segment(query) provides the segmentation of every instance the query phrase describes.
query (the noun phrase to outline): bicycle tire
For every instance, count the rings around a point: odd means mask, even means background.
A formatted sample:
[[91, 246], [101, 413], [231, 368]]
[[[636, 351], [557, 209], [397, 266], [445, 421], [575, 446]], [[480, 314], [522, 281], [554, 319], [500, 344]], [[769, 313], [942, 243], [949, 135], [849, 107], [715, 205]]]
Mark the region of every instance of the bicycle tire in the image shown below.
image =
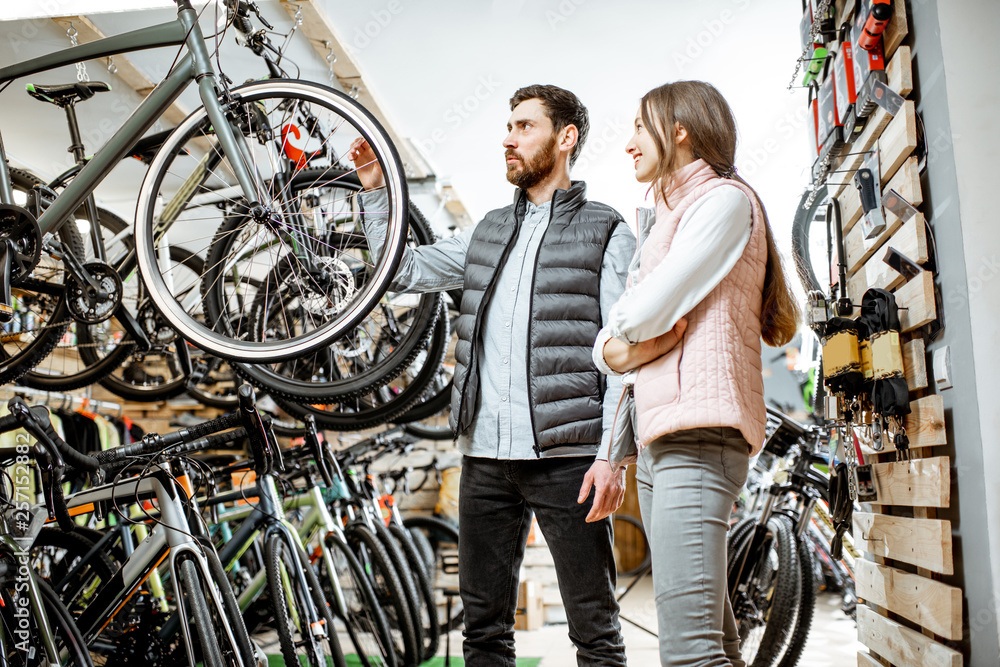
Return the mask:
[[419, 613], [423, 643], [423, 653], [422, 657], [424, 661], [431, 659], [437, 652], [440, 634], [440, 622], [433, 590], [426, 570], [425, 563], [411, 535], [407, 529], [395, 523], [391, 523], [388, 527], [388, 531], [400, 545], [408, 563], [418, 595]]
[[[403, 523], [408, 530], [420, 532], [426, 537], [431, 546], [433, 555], [433, 571], [430, 579], [434, 588], [439, 588], [437, 581], [439, 577], [447, 574], [445, 559], [451, 556], [457, 565], [457, 554], [459, 535], [458, 527], [448, 521], [435, 516], [413, 516], [404, 518]], [[464, 612], [460, 597], [453, 608], [451, 617], [444, 620], [440, 626], [440, 633], [446, 633], [458, 628], [463, 624]]]
[[382, 543], [368, 527], [361, 523], [351, 523], [345, 529], [345, 537], [365, 569], [380, 605], [385, 612], [392, 639], [392, 646], [396, 654], [397, 663], [401, 665], [417, 665], [420, 661], [420, 648], [413, 630], [414, 625], [399, 575]]
[[[288, 108], [305, 109], [319, 125], [316, 113], [328, 114], [339, 122], [336, 129], [348, 143], [359, 136], [367, 141], [375, 153], [385, 177], [389, 204], [387, 238], [363, 289], [357, 289], [330, 320], [283, 340], [243, 340], [244, 332], [235, 329], [223, 318], [202, 323], [190, 315], [182, 304], [173, 299], [161, 274], [157, 259], [157, 241], [153, 236], [159, 225], [155, 209], [157, 197], [171, 169], [178, 165], [178, 173], [199, 175], [184, 167], [183, 145], [201, 131], [207, 139], [210, 125], [204, 106], [193, 112], [170, 134], [154, 158], [139, 193], [137, 208], [136, 242], [138, 266], [155, 305], [181, 336], [195, 345], [223, 359], [253, 363], [275, 362], [310, 353], [329, 344], [363, 319], [382, 296], [395, 272], [406, 235], [406, 183], [398, 155], [384, 129], [369, 111], [346, 95], [326, 86], [298, 80], [272, 79], [233, 88], [234, 102], [229, 112], [233, 122], [243, 124], [233, 131], [246, 150], [254, 150], [251, 145], [260, 138], [265, 151], [272, 147], [275, 120], [282, 127], [286, 118], [280, 118]], [[223, 192], [218, 185], [212, 192], [204, 185], [210, 178], [204, 174], [197, 178], [193, 189], [170, 215], [194, 202], [194, 195]], [[320, 147], [332, 154], [332, 162], [338, 164], [349, 148], [336, 143], [331, 132]], [[277, 210], [261, 210], [257, 220], [268, 227], [289, 224], [277, 218]], [[268, 209], [282, 194], [268, 191], [260, 204]], [[268, 176], [257, 182], [258, 187], [273, 183]], [[242, 202], [243, 211], [250, 214], [252, 202]], [[245, 141], [244, 128], [250, 133], [263, 132]], [[241, 156], [248, 164], [257, 154]], [[279, 114], [273, 120], [267, 116], [270, 112]], [[269, 111], [267, 100], [274, 102]], [[270, 163], [254, 164], [260, 168]]]
[[[276, 532], [269, 536], [265, 544], [265, 564], [267, 585], [274, 614], [274, 625], [285, 664], [299, 665], [301, 658], [300, 649], [305, 651], [306, 664], [310, 667], [326, 667], [326, 652], [313, 633], [309, 613], [311, 606], [318, 617], [322, 618], [320, 609], [316, 609], [312, 595], [300, 587], [295, 571], [302, 563], [286, 535]], [[332, 631], [331, 626], [327, 631], [328, 637]]]
[[274, 398], [281, 408], [290, 415], [302, 421], [306, 415], [313, 415], [318, 426], [329, 430], [344, 431], [362, 430], [389, 422], [407, 410], [423, 396], [434, 377], [447, 351], [449, 333], [447, 319], [438, 317], [427, 345], [426, 355], [414, 362], [408, 371], [419, 365], [415, 375], [409, 376], [406, 372], [391, 383], [366, 396], [319, 406], [293, 403], [279, 398]]
[[[732, 601], [742, 643], [743, 658], [750, 667], [770, 667], [775, 664], [779, 652], [783, 651], [792, 628], [791, 624], [799, 598], [801, 572], [799, 568], [795, 541], [785, 520], [773, 516], [767, 523], [768, 536], [756, 561], [748, 563], [749, 553], [754, 534], [754, 530], [748, 530], [738, 544], [734, 543], [729, 551], [727, 568], [732, 579], [735, 570], [742, 567], [744, 573], [739, 575], [741, 581], [754, 589], [756, 609], [766, 609], [763, 618], [752, 619], [745, 610], [739, 593]], [[761, 568], [771, 564], [771, 548], [776, 552], [777, 565], [769, 572]], [[750, 639], [751, 632], [760, 639], [756, 643]], [[767, 590], [762, 590], [758, 583], [762, 578]], [[747, 655], [748, 645], [752, 655]]]
[[[348, 399], [369, 393], [391, 382], [413, 362], [433, 332], [433, 324], [439, 315], [441, 296], [432, 292], [419, 295], [417, 305], [402, 313], [409, 319], [401, 336], [395, 332], [400, 320], [399, 306], [394, 306], [390, 300], [381, 305], [387, 310], [386, 323], [380, 327], [370, 315], [331, 345], [311, 355], [303, 355], [293, 360], [279, 364], [247, 364], [234, 361], [231, 365], [240, 377], [276, 397], [287, 401], [311, 403], [326, 400]], [[299, 199], [297, 193], [312, 188], [317, 181], [333, 178], [338, 186], [349, 190], [361, 187], [355, 174], [333, 170], [322, 179], [314, 170], [305, 170], [294, 177], [288, 187], [290, 195]], [[229, 246], [240, 238], [234, 233], [244, 222], [232, 216], [218, 230], [206, 263], [211, 267], [224, 264], [224, 258], [230, 254]], [[435, 236], [423, 214], [410, 202], [408, 206], [409, 235], [416, 245], [429, 245], [435, 241]], [[365, 364], [361, 353], [366, 347], [365, 341], [369, 341], [368, 346], [379, 345], [371, 363]], [[322, 366], [331, 377], [318, 381], [314, 370]], [[339, 358], [346, 364], [344, 372], [334, 373]], [[212, 282], [214, 273], [208, 273], [205, 281]], [[372, 326], [379, 335], [372, 335]]]
[[[39, 321], [39, 326], [14, 330], [14, 321], [0, 325], [0, 385], [23, 380], [26, 374], [40, 365], [56, 348], [71, 325], [72, 317], [66, 302], [65, 291], [62, 284], [49, 282], [65, 272], [61, 262], [51, 265], [41, 261], [29, 276], [25, 277], [12, 287], [12, 294], [22, 301], [31, 301], [33, 295], [43, 301], [48, 317], [42, 320], [35, 314], [34, 319]], [[83, 253], [83, 242], [77, 227], [71, 224], [63, 224], [59, 230], [60, 240], [73, 251]], [[29, 190], [36, 184], [45, 184], [40, 178], [24, 170], [10, 168], [11, 182], [14, 189]], [[25, 333], [30, 337], [30, 342], [14, 351], [9, 347], [19, 343]]]
[[243, 660], [246, 665], [255, 665], [257, 652], [252, 641], [237, 599], [224, 568], [214, 548], [210, 545], [205, 545], [204, 554], [209, 566], [209, 571], [220, 594], [222, 600], [225, 619], [232, 631], [235, 642]]
[[805, 206], [811, 194], [808, 190], [804, 192], [796, 209], [792, 224], [792, 254], [799, 278], [806, 293], [819, 290], [829, 297], [829, 287], [824, 288], [815, 271], [810, 240], [810, 234], [813, 221], [821, 206], [825, 206], [827, 200], [825, 185], [814, 199], [810, 206]]
[[407, 528], [421, 558], [424, 565], [424, 570], [429, 580], [433, 582], [435, 563], [435, 556], [434, 549], [426, 535], [421, 531], [415, 528]]
[[182, 577], [182, 587], [184, 598], [184, 604], [191, 616], [193, 628], [197, 636], [198, 644], [201, 649], [201, 656], [205, 667], [223, 667], [222, 653], [212, 626], [208, 605], [204, 591], [204, 587], [199, 569], [190, 557], [185, 557], [178, 566]]
[[795, 667], [800, 660], [809, 636], [815, 612], [817, 586], [815, 582], [814, 567], [813, 544], [805, 533], [796, 540], [801, 574], [800, 596], [794, 628], [788, 641], [788, 649], [778, 663], [778, 667]]
[[400, 578], [400, 581], [410, 613], [413, 631], [418, 647], [418, 660], [422, 660], [424, 643], [422, 609], [414, 575], [401, 546], [380, 519], [374, 522], [376, 537], [380, 540]]
[[324, 590], [330, 590], [327, 599], [337, 599], [331, 579], [332, 573], [338, 576], [338, 587], [341, 592], [344, 608], [336, 608], [337, 615], [344, 623], [361, 663], [362, 667], [397, 667], [396, 653], [392, 648], [392, 641], [387, 620], [376, 598], [375, 593], [360, 563], [345, 540], [338, 533], [329, 533], [324, 540], [330, 550], [334, 573], [329, 572], [323, 567], [321, 580]]
[[[302, 547], [296, 544], [295, 552], [298, 558], [306, 580], [309, 593], [326, 629], [327, 645], [330, 661], [334, 667], [347, 667], [345, 656], [335, 629], [332, 608], [326, 596], [318, 576], [312, 567], [308, 556]], [[322, 667], [326, 667], [326, 661]]]
[[[615, 513], [612, 515], [613, 521], [613, 534], [617, 540], [619, 533], [619, 522], [622, 527], [628, 526], [626, 532], [636, 532], [641, 538], [641, 542], [643, 546], [643, 556], [639, 563], [633, 567], [626, 570], [619, 569], [618, 576], [625, 578], [634, 577], [648, 571], [651, 561], [651, 551], [649, 547], [648, 539], [645, 534], [644, 527], [640, 519], [629, 515]], [[615, 549], [617, 562], [618, 549]]]

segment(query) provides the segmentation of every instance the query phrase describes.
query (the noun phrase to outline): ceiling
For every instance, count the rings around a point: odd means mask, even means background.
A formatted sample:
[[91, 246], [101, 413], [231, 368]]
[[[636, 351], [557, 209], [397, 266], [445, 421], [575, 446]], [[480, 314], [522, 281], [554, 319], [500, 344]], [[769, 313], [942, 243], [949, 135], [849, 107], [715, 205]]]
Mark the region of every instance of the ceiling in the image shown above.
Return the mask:
[[[632, 177], [632, 164], [624, 152], [639, 98], [649, 89], [672, 79], [697, 78], [713, 82], [732, 103], [742, 132], [737, 166], [762, 195], [781, 245], [789, 247], [790, 223], [800, 193], [808, 181], [804, 91], [786, 91], [798, 54], [798, 3], [735, 0], [599, 2], [595, 0], [433, 0], [374, 0], [367, 2], [316, 0], [329, 16], [397, 133], [417, 145], [442, 184], [452, 184], [474, 219], [509, 201], [513, 188], [505, 181], [502, 144], [512, 91], [531, 83], [553, 83], [575, 91], [591, 111], [591, 136], [573, 177], [588, 180], [590, 197], [614, 205], [631, 221], [646, 192]], [[58, 108], [28, 99], [19, 80], [0, 95], [0, 124], [11, 160], [47, 177], [71, 164], [64, 121]], [[93, 61], [87, 67], [92, 78], [109, 81], [116, 90], [101, 101], [81, 105], [79, 113], [89, 151], [98, 148], [141, 99]], [[69, 46], [65, 32], [46, 18], [0, 22], [0, 62], [9, 63]], [[171, 20], [172, 8], [109, 12], [105, 10], [135, 7], [138, 0], [63, 0], [60, 8], [88, 6], [106, 12], [87, 15], [107, 35]], [[120, 166], [98, 192], [102, 202], [128, 217], [145, 168], [132, 160]], [[228, 38], [220, 51], [224, 69], [235, 82], [263, 75], [257, 59]], [[329, 83], [327, 63], [300, 34], [289, 43], [288, 57], [300, 66], [303, 77]], [[127, 56], [154, 81], [159, 80], [173, 61], [177, 49], [160, 49]], [[262, 12], [278, 31], [287, 32], [294, 24], [278, 0], [259, 0]], [[38, 84], [74, 81], [77, 71], [68, 67], [29, 78]], [[180, 101], [189, 111], [198, 104], [194, 90], [188, 90]], [[28, 0], [26, 7], [46, 6], [45, 0]], [[162, 5], [165, 0], [140, 0], [145, 4]]]

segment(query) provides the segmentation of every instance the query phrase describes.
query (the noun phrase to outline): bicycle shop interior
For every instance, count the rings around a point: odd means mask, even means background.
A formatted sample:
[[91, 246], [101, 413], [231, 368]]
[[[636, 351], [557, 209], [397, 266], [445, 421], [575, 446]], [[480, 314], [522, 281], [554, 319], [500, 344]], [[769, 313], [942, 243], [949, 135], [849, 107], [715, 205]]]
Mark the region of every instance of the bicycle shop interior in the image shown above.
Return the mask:
[[[505, 206], [516, 212], [507, 248], [534, 233], [536, 202], [518, 209], [512, 174], [515, 90], [548, 83], [574, 92], [590, 114], [586, 142], [570, 161], [572, 182], [586, 181], [585, 198], [618, 212], [631, 236], [655, 235], [638, 208], [657, 208], [657, 189], [639, 176], [643, 95], [664, 83], [707, 81], [727, 100], [737, 124], [736, 163], [714, 177], [743, 179], [757, 192], [801, 316], [790, 342], [775, 348], [759, 342], [765, 425], [728, 518], [724, 578], [743, 661], [752, 666], [1000, 665], [1000, 487], [991, 475], [1000, 420], [987, 379], [1000, 365], [999, 231], [990, 222], [990, 160], [1000, 157], [992, 116], [1000, 101], [979, 48], [1000, 28], [1000, 5], [989, 0], [802, 0], [788, 3], [544, 0], [339, 2], [322, 0], [24, 0], [0, 5], [0, 194], [0, 658], [10, 665], [314, 665], [433, 666], [475, 664], [460, 580], [488, 567], [459, 558], [461, 479], [471, 440], [484, 432], [468, 415], [494, 407], [468, 359], [491, 359], [482, 310], [509, 305], [462, 260], [465, 276], [419, 294], [400, 284], [420, 246], [467, 248]], [[631, 665], [696, 664], [671, 655], [654, 572], [665, 572], [672, 555], [641, 514], [636, 465], [626, 466], [622, 502], [608, 519], [614, 560], [608, 615]], [[536, 518], [525, 522], [527, 541], [510, 587], [514, 645], [517, 666], [589, 664], [557, 553]], [[497, 431], [538, 436], [533, 324], [495, 359], [527, 362], [520, 398], [502, 391]], [[620, 413], [605, 403], [602, 436], [618, 445]], [[619, 294], [644, 274], [621, 258]], [[622, 383], [601, 377], [596, 404]], [[526, 294], [538, 297], [541, 273], [527, 273]], [[588, 275], [604, 289], [607, 269], [598, 261]], [[677, 372], [679, 393], [699, 378]], [[546, 246], [533, 235], [520, 256]], [[525, 300], [524, 320], [543, 311]], [[554, 293], [585, 288], [567, 280]]]

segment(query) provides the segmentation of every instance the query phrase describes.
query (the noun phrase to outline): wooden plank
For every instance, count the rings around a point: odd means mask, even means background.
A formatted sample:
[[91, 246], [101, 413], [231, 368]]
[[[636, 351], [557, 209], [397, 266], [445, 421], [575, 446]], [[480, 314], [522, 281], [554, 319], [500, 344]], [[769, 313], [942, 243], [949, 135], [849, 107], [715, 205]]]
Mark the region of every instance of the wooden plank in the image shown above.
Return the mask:
[[856, 590], [858, 597], [895, 613], [947, 639], [956, 640], [962, 638], [962, 590], [956, 587], [895, 568], [877, 564], [871, 561], [862, 559], [855, 562], [855, 574]]
[[893, 3], [894, 14], [889, 21], [883, 34], [883, 49], [886, 58], [891, 58], [898, 48], [904, 48], [909, 49], [909, 47], [900, 47], [900, 45], [908, 33], [908, 22], [906, 12], [906, 2]]
[[915, 104], [912, 100], [907, 100], [900, 111], [887, 126], [878, 140], [880, 169], [882, 177], [881, 183], [885, 183], [892, 178], [903, 163], [915, 150], [917, 143], [917, 124]]
[[904, 425], [912, 448], [933, 446], [947, 444], [947, 439], [943, 398], [939, 395], [929, 395], [910, 403], [911, 413], [904, 418]]
[[[913, 89], [912, 65], [909, 46], [898, 49], [886, 68], [887, 86], [905, 98]], [[879, 107], [870, 118], [860, 136], [843, 149], [843, 153], [860, 153], [870, 150], [892, 118], [885, 110]], [[858, 168], [866, 155], [860, 154], [853, 154], [847, 156], [832, 168], [839, 170], [852, 170]], [[832, 195], [837, 196], [848, 186], [842, 185], [833, 185], [830, 190]], [[836, 179], [836, 181], [846, 183], [850, 182], [849, 173], [838, 174], [849, 178]]]
[[943, 456], [930, 458], [896, 462], [874, 463], [872, 469], [878, 501], [872, 505], [892, 505], [938, 507], [948, 507], [950, 503], [950, 457]]
[[856, 272], [849, 282], [849, 293], [856, 298], [870, 288], [879, 288], [891, 291], [905, 282], [906, 278], [883, 261], [889, 246], [893, 248], [918, 264], [922, 264], [928, 260], [926, 229], [922, 216], [918, 215], [912, 218], [891, 236], [886, 243], [875, 250], [862, 269]]
[[[114, 75], [145, 98], [156, 85], [132, 63], [126, 55], [118, 54], [111, 57], [117, 70]], [[77, 31], [77, 39], [79, 44], [85, 44], [105, 37], [104, 33], [86, 16], [70, 16], [56, 17], [52, 19], [63, 31], [68, 29], [71, 23]], [[176, 125], [182, 121], [190, 112], [175, 101], [163, 114], [163, 118]], [[103, 65], [103, 72], [107, 74], [108, 56], [95, 60]], [[93, 150], [98, 147], [88, 147]]]
[[[903, 222], [893, 212], [883, 209], [886, 221], [886, 229], [875, 239], [866, 239], [862, 228], [855, 225], [849, 230], [845, 230], [845, 247], [849, 275], [853, 275], [886, 239], [897, 231]], [[912, 155], [904, 163], [893, 178], [883, 185], [883, 197], [887, 196], [890, 190], [894, 190], [904, 199], [916, 207], [922, 203], [922, 191], [920, 185], [918, 159]], [[860, 202], [855, 188], [852, 192], [848, 190], [841, 195], [842, 219], [847, 220], [844, 207], [853, 201], [857, 208], [856, 219], [860, 219]]]
[[[880, 183], [884, 186], [893, 178], [899, 169], [916, 148], [917, 142], [917, 122], [914, 102], [908, 99], [898, 114], [890, 120], [876, 142], [879, 152]], [[845, 231], [852, 229], [860, 218], [862, 213], [857, 191], [853, 186], [847, 189], [855, 191], [845, 195], [842, 212]], [[849, 181], [853, 177], [853, 173], [843, 173]], [[854, 169], [862, 166], [860, 159]]]
[[918, 665], [922, 667], [962, 667], [964, 661], [962, 654], [896, 622], [881, 616], [867, 607], [859, 605], [857, 609], [858, 636], [860, 641], [893, 664], [900, 665]]
[[924, 389], [928, 386], [925, 344], [922, 338], [916, 338], [903, 345], [904, 368], [906, 380], [910, 391]]
[[[930, 395], [910, 402], [910, 413], [904, 419], [904, 426], [910, 442], [910, 448], [913, 449], [947, 444], [943, 398], [938, 395]], [[883, 449], [875, 451], [862, 442], [863, 452], [867, 455], [891, 453], [897, 451], [890, 438], [886, 438], [883, 443]]]
[[859, 512], [853, 514], [853, 539], [856, 546], [869, 553], [918, 566], [937, 573], [949, 575], [954, 574], [951, 525], [949, 521], [934, 519], [918, 519]]
[[936, 304], [934, 292], [933, 275], [928, 271], [924, 271], [916, 277], [895, 291], [896, 302], [900, 309], [899, 313], [902, 333], [908, 332], [936, 320]]
[[868, 654], [859, 651], [857, 655], [858, 657], [858, 667], [882, 667], [882, 663], [879, 662]]

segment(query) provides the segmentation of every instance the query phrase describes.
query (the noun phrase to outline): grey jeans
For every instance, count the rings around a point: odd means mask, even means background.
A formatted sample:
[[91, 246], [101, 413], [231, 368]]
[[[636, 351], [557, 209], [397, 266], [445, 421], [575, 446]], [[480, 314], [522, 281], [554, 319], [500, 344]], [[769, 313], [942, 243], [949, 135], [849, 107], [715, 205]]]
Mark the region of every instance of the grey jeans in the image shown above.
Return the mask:
[[641, 514], [651, 550], [655, 599], [659, 626], [660, 656], [662, 666], [715, 667], [746, 667], [739, 653], [740, 639], [727, 592], [727, 534], [731, 509], [747, 477], [749, 460], [749, 446], [739, 431], [731, 428], [701, 428], [669, 434], [650, 443], [639, 455], [636, 477]]

